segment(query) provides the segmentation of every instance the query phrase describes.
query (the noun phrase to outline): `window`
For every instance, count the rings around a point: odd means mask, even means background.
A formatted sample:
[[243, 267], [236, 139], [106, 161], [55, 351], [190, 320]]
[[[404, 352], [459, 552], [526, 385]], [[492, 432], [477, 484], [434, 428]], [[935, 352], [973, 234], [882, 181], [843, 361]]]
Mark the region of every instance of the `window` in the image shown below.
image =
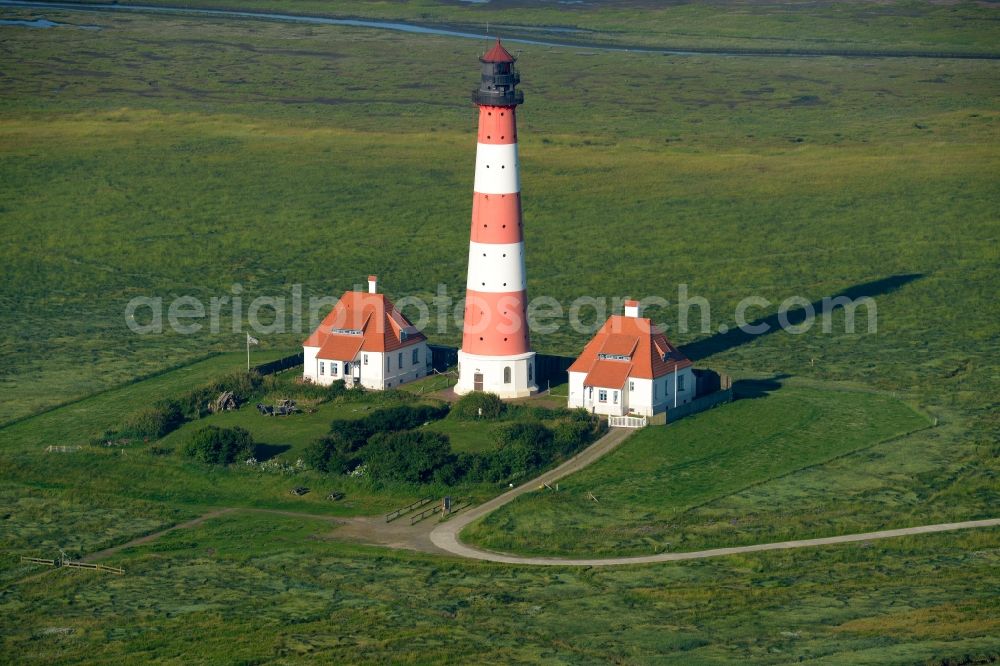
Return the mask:
[[419, 363], [419, 347], [413, 349], [412, 354], [412, 363], [415, 365]]
[[391, 357], [387, 353], [386, 358], [386, 372], [389, 372], [391, 369]]
[[331, 362], [330, 367], [330, 374], [334, 376], [338, 375], [338, 364], [334, 362]]
[[346, 375], [350, 374], [352, 368], [352, 364], [349, 362], [345, 362], [344, 365], [344, 374]]
[[529, 383], [533, 381], [533, 363], [529, 362], [528, 368], [527, 371], [527, 378]]
[[323, 361], [319, 361], [319, 375], [324, 375], [325, 373], [325, 365]]
[[402, 370], [404, 362], [403, 357], [403, 353], [399, 351], [398, 356], [398, 368]]
[[613, 404], [618, 404], [619, 396], [619, 392], [614, 390], [613, 395]]
[[684, 381], [686, 376], [682, 375], [678, 375], [677, 379], [678, 383], [677, 388], [678, 392], [683, 391], [685, 390]]
[[503, 375], [503, 380], [505, 384], [511, 383], [511, 368], [508, 366], [504, 368]]
[[631, 392], [635, 391], [635, 386], [634, 381], [629, 380], [629, 391]]
[[607, 402], [607, 391], [603, 389], [599, 390], [599, 402]]
[[369, 355], [365, 354], [363, 356], [363, 363], [364, 365], [368, 365], [368, 356]]

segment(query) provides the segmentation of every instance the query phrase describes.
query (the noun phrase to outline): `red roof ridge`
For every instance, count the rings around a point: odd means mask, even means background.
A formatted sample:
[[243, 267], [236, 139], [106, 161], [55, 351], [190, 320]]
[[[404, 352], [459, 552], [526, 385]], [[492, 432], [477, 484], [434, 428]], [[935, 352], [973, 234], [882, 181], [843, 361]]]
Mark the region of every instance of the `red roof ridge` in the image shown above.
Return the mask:
[[[382, 294], [373, 294], [362, 291], [347, 291], [307, 339], [303, 342], [303, 346], [336, 349], [342, 353], [350, 353], [350, 348], [357, 347], [354, 351], [389, 352], [424, 341], [426, 337], [401, 313], [389, 299]], [[345, 331], [361, 331], [360, 335], [349, 333]], [[344, 342], [333, 342], [339, 338]], [[346, 340], [354, 340], [352, 344]]]
[[502, 44], [499, 37], [498, 37], [495, 45], [480, 58], [481, 61], [486, 62], [508, 62], [512, 63], [516, 60], [506, 48]]
[[611, 315], [597, 332], [568, 370], [572, 372], [588, 373], [588, 379], [593, 379], [591, 373], [605, 381], [608, 370], [598, 371], [598, 366], [607, 363], [627, 365], [621, 361], [606, 361], [600, 357], [602, 353], [617, 356], [626, 356], [621, 351], [627, 338], [634, 337], [637, 343], [628, 354], [630, 361], [629, 377], [649, 379], [655, 379], [692, 365], [691, 361], [685, 357], [649, 319]]

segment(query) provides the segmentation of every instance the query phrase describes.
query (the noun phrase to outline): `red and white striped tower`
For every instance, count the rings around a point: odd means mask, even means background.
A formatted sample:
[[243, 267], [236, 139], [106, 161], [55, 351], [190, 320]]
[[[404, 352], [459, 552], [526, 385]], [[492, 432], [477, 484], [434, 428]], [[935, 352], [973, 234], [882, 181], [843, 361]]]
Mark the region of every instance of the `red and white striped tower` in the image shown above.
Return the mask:
[[482, 77], [480, 87], [472, 92], [472, 100], [479, 106], [479, 121], [467, 286], [462, 348], [459, 352], [459, 379], [455, 389], [459, 395], [474, 391], [494, 392], [503, 398], [524, 397], [536, 391], [534, 353], [531, 349], [526, 312], [527, 301], [515, 110], [523, 101], [523, 93], [515, 89], [520, 79], [514, 67], [515, 58], [498, 42], [481, 57]]

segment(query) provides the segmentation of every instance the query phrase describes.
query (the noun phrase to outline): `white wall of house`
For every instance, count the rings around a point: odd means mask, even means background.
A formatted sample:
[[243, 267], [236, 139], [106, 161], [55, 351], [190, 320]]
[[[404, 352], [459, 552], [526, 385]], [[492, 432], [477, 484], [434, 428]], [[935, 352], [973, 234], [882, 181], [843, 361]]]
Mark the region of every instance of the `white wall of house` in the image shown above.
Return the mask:
[[638, 378], [629, 378], [625, 387], [626, 391], [629, 392], [629, 402], [632, 412], [643, 415], [652, 415], [655, 411], [654, 403], [664, 400], [660, 394], [654, 399], [653, 390], [654, 385], [662, 385], [664, 378], [660, 378], [655, 380]]
[[[363, 384], [367, 388], [376, 388], [381, 389], [394, 388], [400, 385], [426, 376], [430, 362], [430, 351], [426, 342], [421, 342], [415, 345], [408, 346], [392, 352], [380, 353], [371, 353], [368, 366], [364, 365], [362, 357]], [[373, 376], [375, 367], [382, 368], [381, 385], [377, 387], [373, 385], [364, 384], [364, 371], [371, 367]], [[413, 357], [416, 350], [416, 358]], [[362, 356], [367, 352], [361, 352]], [[378, 365], [376, 366], [376, 356]]]
[[349, 386], [354, 378], [364, 387], [373, 390], [380, 390], [397, 387], [402, 384], [424, 377], [428, 374], [431, 363], [431, 357], [427, 342], [421, 342], [389, 353], [360, 351], [348, 369], [344, 362], [316, 358], [318, 347], [304, 347], [304, 360], [303, 377], [319, 385], [329, 385], [336, 381], [344, 380]]
[[628, 413], [628, 392], [622, 389], [594, 387], [584, 386], [583, 382], [587, 373], [571, 372], [569, 376], [569, 394], [568, 407], [573, 408], [583, 408], [590, 412], [605, 415], [622, 415]]
[[[615, 389], [583, 386], [586, 373], [572, 372], [569, 375], [569, 390], [568, 407], [573, 408], [582, 407], [594, 413], [605, 415], [623, 415], [632, 412], [647, 416], [664, 411], [674, 405], [674, 373], [653, 380], [630, 377], [620, 391], [617, 404], [614, 399]], [[677, 405], [686, 404], [696, 397], [696, 379], [691, 367], [680, 370], [677, 379]], [[606, 391], [606, 400], [600, 400], [602, 390]]]
[[580, 408], [584, 407], [583, 381], [587, 373], [581, 372], [569, 372], [569, 385], [568, 408]]
[[311, 347], [303, 346], [303, 378], [314, 383], [319, 383], [318, 378], [318, 366], [316, 360], [316, 355], [319, 351], [319, 347]]

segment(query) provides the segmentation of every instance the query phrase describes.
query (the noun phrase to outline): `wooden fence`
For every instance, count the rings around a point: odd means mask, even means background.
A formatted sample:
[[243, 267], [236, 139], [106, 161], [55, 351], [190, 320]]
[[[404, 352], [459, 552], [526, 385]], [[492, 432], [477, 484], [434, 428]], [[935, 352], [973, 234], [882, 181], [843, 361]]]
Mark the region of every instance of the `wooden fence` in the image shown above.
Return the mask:
[[386, 515], [386, 522], [388, 523], [416, 509], [424, 506], [433, 500], [429, 497], [425, 497], [414, 502], [406, 506], [395, 510]]
[[647, 418], [644, 416], [609, 416], [609, 427], [641, 428], [647, 426]]
[[102, 571], [116, 574], [117, 575], [122, 575], [126, 572], [121, 568], [108, 566], [100, 564], [94, 564], [72, 561], [62, 562], [63, 567], [77, 568]]
[[441, 512], [443, 508], [442, 504], [438, 503], [431, 507], [422, 511], [419, 513], [414, 515], [411, 519], [410, 526], [414, 525], [431, 516], [436, 513]]
[[50, 559], [20, 556], [20, 561], [25, 563], [40, 564], [45, 566], [75, 568], [102, 571], [122, 576], [125, 572], [123, 568], [115, 567], [99, 564], [94, 564], [82, 562], [57, 559]]

